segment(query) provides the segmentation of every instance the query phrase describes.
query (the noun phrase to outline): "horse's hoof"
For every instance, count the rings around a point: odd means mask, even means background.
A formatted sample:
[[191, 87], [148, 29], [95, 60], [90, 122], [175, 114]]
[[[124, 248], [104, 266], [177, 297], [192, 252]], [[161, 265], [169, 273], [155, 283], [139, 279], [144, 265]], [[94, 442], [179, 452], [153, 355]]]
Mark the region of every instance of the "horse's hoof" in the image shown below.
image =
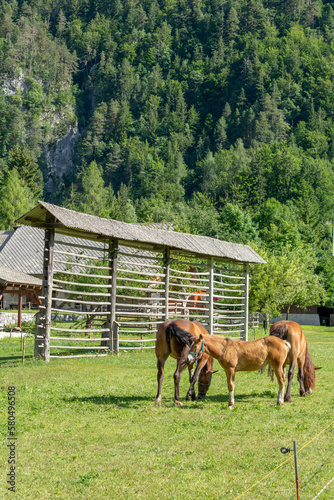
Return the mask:
[[190, 401], [190, 397], [188, 394], [185, 399], [187, 400], [185, 401]]
[[231, 410], [235, 409], [234, 408], [234, 405], [230, 405], [227, 407]]
[[183, 405], [184, 404], [180, 401], [176, 401], [175, 399], [174, 403], [177, 405], [182, 407]]
[[291, 402], [291, 396], [285, 396], [284, 399], [285, 402]]
[[160, 400], [156, 400], [155, 405], [157, 406], [161, 406], [161, 400], [159, 399]]
[[195, 393], [191, 395], [191, 399], [192, 401], [196, 401], [197, 398]]
[[300, 395], [301, 397], [305, 397], [306, 395], [306, 393], [301, 391], [300, 390]]

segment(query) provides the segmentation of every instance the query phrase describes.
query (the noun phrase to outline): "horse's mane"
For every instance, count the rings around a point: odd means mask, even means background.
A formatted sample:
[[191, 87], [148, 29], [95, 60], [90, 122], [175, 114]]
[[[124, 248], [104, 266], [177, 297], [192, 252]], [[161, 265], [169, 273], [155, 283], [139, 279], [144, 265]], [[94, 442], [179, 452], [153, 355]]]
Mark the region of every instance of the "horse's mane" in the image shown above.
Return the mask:
[[276, 326], [276, 328], [271, 331], [269, 335], [277, 337], [283, 340], [287, 340], [288, 325], [284, 324], [279, 324], [281, 325]]
[[175, 323], [172, 322], [167, 325], [165, 329], [167, 342], [170, 343], [171, 336], [172, 337], [173, 337], [180, 343], [184, 345], [188, 345], [190, 348], [192, 341], [192, 334], [189, 332], [177, 326]]

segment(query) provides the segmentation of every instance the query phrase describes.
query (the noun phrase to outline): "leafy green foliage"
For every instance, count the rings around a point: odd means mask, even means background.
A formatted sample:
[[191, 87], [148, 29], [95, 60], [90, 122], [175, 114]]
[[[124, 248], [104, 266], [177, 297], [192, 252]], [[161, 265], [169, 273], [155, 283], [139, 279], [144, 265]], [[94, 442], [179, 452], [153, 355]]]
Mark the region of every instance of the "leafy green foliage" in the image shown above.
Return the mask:
[[40, 172], [47, 178], [46, 155], [68, 132], [70, 126], [78, 124], [80, 135], [73, 158], [75, 170], [63, 176], [54, 194], [44, 193], [48, 200], [75, 209], [132, 222], [172, 222], [177, 230], [188, 231], [243, 243], [255, 243], [279, 256], [295, 248], [316, 262], [312, 272], [325, 281], [329, 303], [333, 297], [331, 279], [328, 222], [332, 220], [334, 205], [334, 124], [333, 120], [334, 62], [334, 11], [329, 2], [285, 2], [257, 0], [181, 2], [167, 1], [90, 2], [85, 0], [25, 3], [8, 0], [1, 3], [0, 14], [0, 182], [3, 186], [9, 173], [16, 166], [24, 185], [40, 198], [43, 185]]

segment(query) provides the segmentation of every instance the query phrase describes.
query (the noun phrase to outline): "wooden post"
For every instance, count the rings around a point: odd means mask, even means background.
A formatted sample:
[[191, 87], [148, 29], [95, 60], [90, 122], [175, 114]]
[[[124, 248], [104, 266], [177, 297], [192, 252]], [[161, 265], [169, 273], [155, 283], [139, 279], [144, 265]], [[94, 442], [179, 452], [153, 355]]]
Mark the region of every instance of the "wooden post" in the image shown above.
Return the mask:
[[[47, 363], [50, 361], [50, 343], [51, 321], [52, 294], [53, 288], [53, 272], [54, 250], [54, 246], [55, 232], [54, 228], [49, 228], [45, 230], [45, 241], [43, 261], [42, 295], [44, 298], [42, 301], [43, 306], [36, 318], [36, 323], [40, 321], [43, 326], [39, 328], [36, 324], [35, 335], [35, 350], [34, 348], [35, 357], [41, 355]], [[54, 222], [54, 217], [47, 213], [47, 223], [51, 223]], [[37, 337], [43, 337], [42, 339]]]
[[168, 318], [169, 314], [169, 292], [170, 270], [170, 248], [166, 246], [164, 258], [165, 276], [165, 286], [164, 301], [165, 309], [164, 314], [164, 318], [165, 322]]
[[119, 333], [120, 323], [119, 323], [116, 321], [114, 321], [112, 326], [113, 330], [114, 346], [114, 350], [116, 351], [117, 357], [119, 354]]
[[22, 290], [20, 285], [19, 289], [18, 298], [18, 322], [17, 327], [21, 329], [22, 323]]
[[213, 319], [213, 292], [214, 282], [213, 284], [214, 278], [214, 262], [212, 257], [208, 261], [209, 279], [208, 308], [208, 330], [210, 334], [214, 334]]
[[117, 275], [118, 253], [118, 240], [109, 240], [109, 266], [111, 270], [110, 280], [107, 282], [111, 285], [110, 292], [110, 308], [109, 331], [108, 335], [109, 339], [109, 347], [111, 352], [117, 351], [117, 338], [114, 338], [115, 330], [114, 323], [116, 319], [116, 303], [117, 281]]
[[22, 362], [24, 365], [25, 355], [25, 342], [26, 338], [24, 336], [23, 339], [23, 347], [22, 358]]
[[243, 274], [245, 279], [244, 289], [243, 291], [243, 295], [244, 301], [243, 299], [244, 309], [244, 331], [243, 340], [248, 341], [248, 326], [249, 304], [249, 264], [244, 264]]

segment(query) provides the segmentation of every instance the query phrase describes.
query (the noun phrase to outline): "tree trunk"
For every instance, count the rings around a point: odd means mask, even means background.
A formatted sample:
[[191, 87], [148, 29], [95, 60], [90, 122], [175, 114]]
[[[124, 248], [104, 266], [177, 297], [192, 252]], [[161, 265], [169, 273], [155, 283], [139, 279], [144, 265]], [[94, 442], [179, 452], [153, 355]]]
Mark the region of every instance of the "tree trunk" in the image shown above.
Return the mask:
[[267, 331], [269, 328], [269, 313], [265, 313], [264, 316], [263, 324], [265, 333], [265, 335], [267, 335]]

